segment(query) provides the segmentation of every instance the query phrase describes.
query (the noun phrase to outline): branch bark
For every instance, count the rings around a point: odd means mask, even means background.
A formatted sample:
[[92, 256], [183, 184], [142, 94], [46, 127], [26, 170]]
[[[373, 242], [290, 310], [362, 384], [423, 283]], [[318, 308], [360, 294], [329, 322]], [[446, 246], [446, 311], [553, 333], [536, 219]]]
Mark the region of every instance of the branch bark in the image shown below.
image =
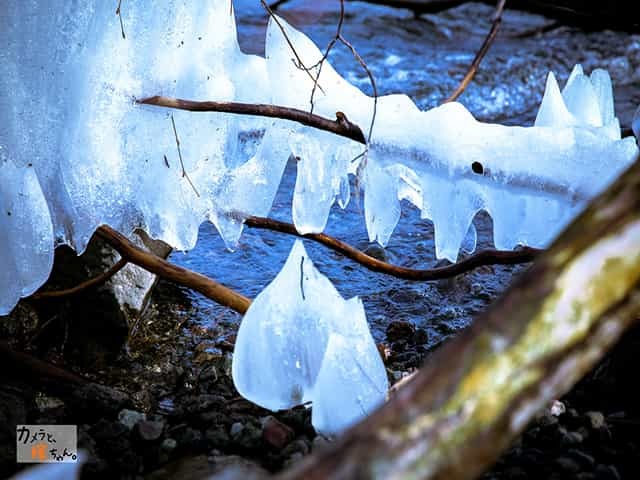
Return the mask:
[[349, 121], [344, 114], [336, 115], [336, 120], [332, 120], [303, 110], [275, 105], [261, 104], [251, 104], [236, 102], [196, 101], [160, 96], [154, 96], [136, 101], [138, 104], [149, 105], [196, 112], [215, 112], [250, 115], [289, 120], [311, 127], [326, 131], [355, 141], [364, 144], [366, 143], [365, 137], [359, 126]]
[[251, 216], [245, 219], [245, 224], [249, 227], [276, 231], [312, 240], [329, 248], [360, 264], [370, 270], [403, 279], [417, 281], [429, 281], [453, 277], [467, 272], [481, 266], [497, 264], [502, 265], [510, 265], [531, 262], [542, 250], [528, 247], [515, 251], [486, 250], [478, 252], [463, 260], [452, 265], [430, 269], [414, 269], [393, 265], [370, 256], [348, 244], [326, 234], [300, 234], [292, 224], [267, 218]]
[[93, 278], [87, 280], [71, 288], [62, 290], [35, 292], [30, 298], [34, 300], [39, 300], [53, 298], [60, 298], [80, 293], [94, 287], [102, 284], [106, 282], [123, 268], [128, 263], [125, 259], [121, 259], [113, 265], [113, 266], [103, 273]]
[[479, 68], [482, 61], [496, 38], [501, 22], [506, 0], [498, 0], [496, 10], [493, 16], [491, 29], [485, 38], [480, 48], [476, 54], [467, 72], [456, 89], [443, 103], [456, 101], [465, 90], [475, 76]]
[[280, 479], [416, 478], [457, 480], [474, 478], [485, 469], [522, 430], [539, 409], [564, 393], [584, 375], [637, 319], [640, 312], [640, 165], [638, 161], [586, 209], [520, 279], [513, 284], [503, 297], [469, 328], [439, 350], [425, 367], [383, 406], [325, 450], [308, 458], [298, 466], [280, 475]]
[[120, 233], [108, 226], [104, 225], [97, 229], [96, 233], [120, 253], [123, 259], [139, 266], [161, 277], [185, 286], [202, 294], [208, 298], [241, 314], [245, 313], [250, 303], [249, 299], [205, 276], [172, 264], [161, 258], [142, 250]]

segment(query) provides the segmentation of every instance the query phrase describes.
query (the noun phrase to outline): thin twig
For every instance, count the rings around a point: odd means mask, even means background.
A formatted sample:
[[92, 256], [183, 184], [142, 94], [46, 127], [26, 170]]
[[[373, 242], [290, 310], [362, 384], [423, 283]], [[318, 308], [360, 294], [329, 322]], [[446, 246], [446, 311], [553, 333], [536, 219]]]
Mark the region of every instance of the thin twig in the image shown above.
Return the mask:
[[171, 116], [171, 120], [177, 148], [180, 163], [182, 171], [182, 177], [187, 179], [188, 182], [191, 186], [195, 193], [197, 197], [201, 197], [200, 196], [195, 186], [188, 175], [185, 169], [182, 155], [181, 150], [180, 142], [177, 131], [175, 122], [173, 114]]
[[126, 39], [123, 20], [121, 12], [121, 8], [122, 0], [119, 0], [117, 8], [115, 13], [119, 18], [120, 25], [122, 38]]
[[519, 250], [507, 251], [489, 249], [478, 252], [452, 265], [430, 269], [414, 269], [393, 265], [370, 256], [347, 243], [325, 234], [300, 234], [293, 224], [267, 218], [250, 216], [245, 219], [245, 225], [251, 228], [265, 229], [297, 236], [315, 241], [331, 249], [360, 264], [370, 270], [403, 279], [417, 281], [430, 281], [449, 278], [465, 273], [481, 266], [494, 265], [511, 265], [531, 262], [542, 250], [530, 247], [525, 247]]
[[336, 134], [363, 144], [367, 143], [360, 127], [350, 121], [345, 117], [333, 120], [302, 110], [281, 106], [262, 104], [253, 104], [232, 102], [194, 101], [160, 96], [138, 100], [136, 103], [196, 112], [216, 112], [251, 115], [289, 120], [308, 126]]
[[497, 35], [501, 22], [506, 0], [498, 0], [498, 3], [492, 19], [492, 26], [481, 47], [477, 53], [466, 74], [456, 89], [443, 103], [453, 102], [458, 99], [470, 83], [476, 74], [483, 59], [490, 48]]
[[93, 278], [87, 280], [71, 288], [61, 290], [37, 292], [33, 294], [30, 298], [36, 300], [64, 297], [80, 293], [90, 288], [103, 284], [121, 270], [128, 262], [123, 258], [122, 258], [106, 271]]
[[205, 276], [172, 264], [164, 259], [143, 250], [134, 244], [121, 234], [108, 226], [104, 225], [95, 230], [97, 234], [110, 245], [119, 252], [123, 259], [161, 277], [196, 291], [215, 302], [228, 307], [243, 315], [249, 307], [250, 300], [242, 295], [224, 286]]
[[272, 10], [276, 10], [281, 6], [289, 1], [290, 0], [278, 0], [268, 6]]
[[[309, 68], [307, 68], [299, 55], [296, 50], [285, 31], [284, 27], [279, 20], [265, 0], [260, 0], [263, 7], [267, 12], [270, 17], [276, 24], [279, 28], [292, 52], [294, 55], [297, 62], [296, 66], [301, 69], [305, 71], [312, 81], [314, 80]], [[324, 93], [321, 87], [318, 88]]]
[[349, 42], [341, 35], [340, 35], [339, 39], [346, 47], [350, 49], [354, 58], [358, 61], [365, 71], [368, 77], [372, 87], [374, 98], [373, 111], [372, 118], [370, 123], [369, 128], [367, 139], [367, 145], [370, 143], [373, 129], [375, 122], [377, 111], [378, 92], [375, 80], [373, 75], [367, 65], [357, 51], [353, 45]]

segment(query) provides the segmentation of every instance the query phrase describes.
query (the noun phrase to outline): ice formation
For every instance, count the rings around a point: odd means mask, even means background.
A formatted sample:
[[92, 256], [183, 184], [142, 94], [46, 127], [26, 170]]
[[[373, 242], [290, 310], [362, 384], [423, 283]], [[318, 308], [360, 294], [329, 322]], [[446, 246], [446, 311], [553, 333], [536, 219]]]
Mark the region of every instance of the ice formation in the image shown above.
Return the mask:
[[[229, 247], [234, 245], [242, 230], [243, 215], [267, 215], [290, 153], [300, 158], [291, 214], [298, 230], [305, 233], [324, 230], [332, 203], [346, 204], [349, 198], [349, 177], [358, 171], [364, 190], [365, 219], [370, 239], [386, 244], [400, 216], [400, 200], [407, 199], [435, 224], [437, 256], [455, 260], [464, 237], [475, 239], [471, 221], [481, 208], [493, 215], [496, 247], [508, 249], [520, 243], [543, 247], [591, 196], [598, 192], [634, 159], [638, 149], [633, 139], [620, 139], [608, 73], [597, 69], [588, 77], [577, 67], [561, 93], [552, 75], [534, 127], [508, 127], [478, 122], [461, 104], [453, 103], [423, 112], [404, 94], [378, 98], [376, 119], [367, 156], [360, 156], [362, 145], [286, 121], [243, 118], [217, 113], [191, 113], [137, 105], [134, 100], [157, 94], [182, 98], [270, 103], [309, 109], [313, 80], [298, 64], [281, 28], [285, 31], [304, 66], [314, 66], [323, 54], [308, 38], [281, 20], [268, 24], [265, 58], [242, 53], [238, 47], [233, 11], [229, 1], [160, 0], [151, 7], [144, 2], [126, 2], [120, 10], [127, 38], [123, 38], [113, 3], [100, 0], [51, 0], [46, 2], [6, 0], [0, 22], [0, 61], [4, 72], [0, 94], [0, 185], [2, 253], [0, 257], [0, 315], [10, 311], [20, 296], [28, 295], [48, 278], [54, 246], [65, 242], [82, 252], [95, 229], [103, 222], [127, 234], [137, 227], [181, 250], [193, 247], [201, 221], [212, 221]], [[366, 131], [372, 117], [374, 101], [340, 76], [325, 62], [314, 97], [314, 112], [332, 118], [340, 110]], [[253, 158], [245, 158], [239, 145], [239, 131], [262, 129], [265, 134]], [[178, 152], [174, 124], [181, 143]]]
[[326, 435], [338, 434], [384, 401], [388, 387], [386, 371], [370, 332], [361, 300], [356, 297], [345, 301], [327, 278], [317, 270], [299, 239], [294, 245], [286, 262], [279, 274], [254, 300], [242, 321], [236, 339], [232, 368], [234, 384], [241, 395], [255, 403], [271, 410], [286, 409], [309, 401], [313, 402], [312, 422], [316, 430]]

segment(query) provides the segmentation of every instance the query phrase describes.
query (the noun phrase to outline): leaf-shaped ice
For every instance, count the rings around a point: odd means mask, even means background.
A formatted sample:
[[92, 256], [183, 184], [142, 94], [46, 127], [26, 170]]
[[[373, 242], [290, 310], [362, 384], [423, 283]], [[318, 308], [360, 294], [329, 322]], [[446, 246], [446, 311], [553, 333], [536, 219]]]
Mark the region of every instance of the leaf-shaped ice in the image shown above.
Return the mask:
[[[241, 323], [236, 340], [232, 368], [233, 381], [239, 393], [251, 401], [270, 410], [286, 409], [310, 401], [319, 412], [320, 427], [324, 433], [335, 433], [362, 417], [385, 398], [387, 387], [386, 373], [369, 330], [361, 301], [356, 298], [345, 301], [327, 278], [318, 271], [308, 256], [301, 241], [297, 240], [294, 245], [286, 262], [279, 274], [254, 300]], [[339, 417], [329, 418], [332, 392], [340, 392], [346, 403]], [[356, 370], [346, 367], [338, 372], [331, 373], [338, 360], [345, 359], [345, 354]], [[329, 348], [331, 335], [337, 335], [333, 346]], [[344, 353], [344, 345], [350, 353]]]

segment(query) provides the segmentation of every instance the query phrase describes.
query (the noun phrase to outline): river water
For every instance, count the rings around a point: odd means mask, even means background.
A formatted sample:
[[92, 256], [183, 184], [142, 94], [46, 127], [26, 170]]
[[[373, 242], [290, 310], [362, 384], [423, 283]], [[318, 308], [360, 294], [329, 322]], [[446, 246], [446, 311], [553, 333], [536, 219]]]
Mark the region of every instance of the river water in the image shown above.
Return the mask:
[[[506, 10], [499, 36], [484, 61], [477, 76], [460, 100], [480, 119], [511, 124], [531, 125], [543, 91], [547, 72], [553, 69], [562, 85], [575, 63], [582, 63], [587, 71], [597, 67], [608, 68], [616, 88], [618, 115], [627, 127], [634, 109], [640, 102], [640, 38], [608, 31], [587, 33], [566, 26], [531, 35], [534, 30], [544, 28], [551, 21], [543, 17]], [[469, 4], [440, 14], [414, 19], [411, 12], [357, 2], [347, 2], [344, 35], [360, 53], [375, 77], [379, 94], [406, 93], [423, 109], [437, 105], [455, 88], [467, 69], [489, 28], [493, 9], [487, 5]], [[370, 271], [308, 240], [306, 246], [314, 263], [335, 285], [344, 297], [361, 296], [376, 340], [382, 340], [387, 324], [393, 320], [407, 320], [427, 331], [426, 348], [431, 347], [467, 324], [500, 293], [522, 267], [485, 267], [455, 279], [426, 283], [403, 281]], [[294, 240], [291, 236], [267, 231], [246, 229], [235, 252], [228, 252], [211, 224], [201, 226], [197, 247], [193, 251], [173, 253], [171, 261], [209, 276], [250, 297], [255, 297], [274, 277], [283, 265]], [[359, 201], [353, 194], [347, 210], [333, 208], [326, 232], [362, 250], [370, 249], [393, 263], [415, 268], [429, 268], [435, 264], [432, 224], [419, 218], [419, 212], [407, 204], [403, 205], [403, 214], [387, 248], [383, 250], [369, 244]], [[282, 7], [279, 13], [323, 48], [335, 33], [339, 9], [338, 0], [293, 1]], [[246, 52], [262, 54], [267, 16], [257, 0], [236, 0], [235, 4], [240, 44]], [[204, 325], [238, 323], [239, 316], [193, 293], [184, 291], [191, 301], [185, 316]], [[346, 48], [334, 48], [329, 58], [334, 67], [349, 80], [368, 93], [372, 93], [367, 76]], [[295, 180], [295, 165], [288, 165], [270, 216], [291, 222], [291, 196]], [[479, 248], [491, 247], [491, 218], [480, 214], [475, 221], [479, 236]]]

